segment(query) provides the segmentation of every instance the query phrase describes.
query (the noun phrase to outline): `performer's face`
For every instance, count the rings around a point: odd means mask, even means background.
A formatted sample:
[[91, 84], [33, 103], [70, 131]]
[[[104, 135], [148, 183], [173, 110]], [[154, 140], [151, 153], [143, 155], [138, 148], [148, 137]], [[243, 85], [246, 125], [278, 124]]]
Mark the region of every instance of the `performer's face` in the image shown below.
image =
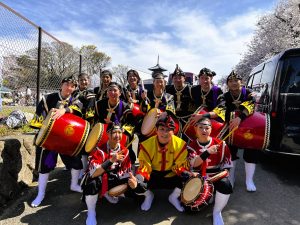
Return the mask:
[[130, 72], [128, 76], [128, 82], [130, 86], [130, 87], [135, 88], [136, 87], [138, 83], [138, 79], [137, 76], [135, 76], [133, 72]]
[[67, 97], [71, 95], [74, 91], [76, 89], [76, 85], [73, 83], [69, 81], [70, 82], [66, 82], [62, 83], [61, 89], [61, 93], [62, 97]]
[[174, 76], [173, 76], [172, 80], [174, 85], [176, 89], [182, 88], [184, 84], [185, 80], [185, 77], [184, 76], [176, 75]]
[[111, 100], [118, 100], [121, 94], [119, 88], [115, 86], [110, 86], [112, 87], [109, 87], [107, 94], [108, 92], [108, 98]]
[[210, 86], [212, 82], [212, 77], [205, 75], [201, 75], [199, 78], [199, 83], [201, 87], [205, 89], [210, 87]]
[[153, 83], [154, 87], [154, 89], [159, 90], [163, 90], [165, 87], [165, 80], [163, 79], [154, 79]]
[[241, 89], [242, 85], [241, 80], [237, 79], [229, 79], [227, 85], [228, 85], [228, 89], [231, 91], [237, 91]]
[[81, 76], [78, 81], [79, 83], [79, 88], [80, 90], [84, 90], [87, 89], [87, 88], [89, 84], [89, 80], [88, 76]]
[[164, 144], [166, 144], [170, 142], [173, 134], [174, 134], [174, 133], [173, 129], [170, 129], [166, 127], [162, 126], [158, 126], [157, 131], [157, 135], [159, 143]]
[[111, 81], [111, 76], [110, 78], [109, 74], [103, 74], [101, 77], [101, 81], [105, 86], [109, 86], [108, 85]]
[[113, 130], [109, 132], [108, 133], [109, 142], [112, 144], [115, 144], [120, 143], [120, 142], [122, 138], [122, 130], [120, 129], [117, 129]]
[[197, 136], [200, 140], [202, 139], [206, 139], [210, 136], [212, 129], [211, 124], [210, 122], [205, 120], [206, 121], [200, 122], [202, 123], [197, 124], [196, 128], [196, 132]]

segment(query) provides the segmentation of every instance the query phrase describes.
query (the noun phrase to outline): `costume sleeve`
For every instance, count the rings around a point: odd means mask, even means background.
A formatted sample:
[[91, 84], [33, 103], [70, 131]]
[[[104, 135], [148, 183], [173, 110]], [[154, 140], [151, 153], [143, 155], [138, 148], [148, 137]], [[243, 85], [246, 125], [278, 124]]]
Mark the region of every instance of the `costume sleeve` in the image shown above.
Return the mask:
[[247, 89], [246, 96], [247, 94], [246, 98], [246, 102], [245, 100], [239, 107], [240, 110], [242, 111], [246, 110], [247, 111], [247, 115], [250, 115], [254, 113], [255, 105], [255, 98], [251, 90]]
[[221, 169], [231, 168], [233, 165], [232, 166], [231, 154], [229, 149], [225, 142], [223, 140], [223, 144], [222, 146], [224, 150], [224, 157], [222, 162], [221, 163]]
[[90, 154], [89, 159], [88, 166], [88, 170], [91, 177], [95, 172], [105, 160], [105, 155], [103, 151], [99, 149], [97, 149]]
[[224, 122], [225, 120], [226, 108], [226, 104], [224, 103], [226, 103], [225, 99], [224, 94], [220, 95], [219, 94], [217, 101], [217, 105], [213, 110], [213, 112], [217, 114], [219, 118], [220, 117]]
[[68, 107], [73, 110], [73, 114], [77, 115], [81, 117], [82, 115], [82, 109], [83, 105], [81, 101], [77, 98], [74, 98], [71, 102], [69, 106]]
[[170, 95], [166, 97], [166, 109], [164, 110], [172, 112], [175, 116], [176, 115], [175, 106], [174, 99], [173, 95]]
[[193, 148], [191, 147], [193, 146], [187, 146], [188, 154], [188, 159], [191, 166], [192, 167], [193, 167], [195, 160], [195, 159], [197, 155], [197, 153], [195, 149]]
[[40, 129], [42, 126], [42, 124], [48, 113], [48, 109], [45, 97], [43, 96], [37, 107], [35, 114], [33, 118], [29, 123], [29, 124], [31, 127]]
[[144, 148], [142, 144], [140, 146], [140, 151], [138, 156], [139, 162], [140, 164], [138, 169], [137, 174], [139, 174], [143, 176], [145, 180], [149, 181], [150, 179], [150, 175], [152, 171], [151, 162], [151, 157], [147, 150]]
[[175, 153], [174, 158], [175, 156], [174, 163], [174, 164], [172, 168], [172, 171], [176, 173], [177, 175], [181, 175], [181, 173], [185, 171], [189, 171], [190, 165], [188, 159], [187, 160], [188, 154], [187, 145], [185, 144], [180, 151], [176, 152]]

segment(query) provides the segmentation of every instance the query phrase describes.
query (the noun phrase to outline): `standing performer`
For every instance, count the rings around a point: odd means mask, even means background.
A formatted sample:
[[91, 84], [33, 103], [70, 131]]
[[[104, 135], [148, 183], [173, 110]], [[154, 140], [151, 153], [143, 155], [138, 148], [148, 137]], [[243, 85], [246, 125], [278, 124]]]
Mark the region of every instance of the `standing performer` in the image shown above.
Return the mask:
[[108, 70], [103, 70], [100, 75], [101, 83], [102, 84], [98, 87], [94, 88], [94, 92], [96, 95], [96, 101], [101, 100], [107, 97], [107, 91], [109, 84], [112, 80], [112, 73]]
[[[237, 128], [244, 119], [253, 114], [255, 105], [255, 99], [253, 95], [251, 90], [242, 86], [242, 77], [234, 72], [232, 71], [227, 78], [227, 83], [229, 91], [224, 94], [224, 100], [214, 111], [217, 115], [224, 118], [225, 114], [225, 121], [229, 124], [230, 130]], [[246, 185], [247, 191], [252, 192], [256, 192], [256, 187], [253, 181], [256, 165], [258, 163], [260, 154], [261, 153], [259, 150], [251, 149], [244, 149], [243, 157], [245, 161]], [[233, 167], [230, 174], [230, 180], [233, 186], [234, 185], [235, 177], [234, 178], [235, 172], [236, 160], [238, 159], [237, 152], [239, 147], [233, 146], [229, 146], [231, 152], [233, 163]], [[238, 116], [232, 119], [234, 115], [238, 115]]]
[[[188, 147], [189, 154], [189, 158], [191, 166], [195, 171], [199, 171], [205, 178], [206, 176], [211, 177], [217, 174], [225, 169], [230, 169], [232, 166], [230, 151], [225, 142], [209, 136], [212, 130], [211, 123], [210, 119], [206, 118], [201, 118], [196, 125], [197, 139], [190, 143]], [[213, 224], [216, 225], [224, 225], [224, 224], [221, 212], [226, 205], [232, 192], [232, 187], [228, 177], [225, 177], [213, 183], [216, 191], [214, 208], [213, 211]]]
[[183, 178], [189, 171], [189, 164], [187, 158], [186, 142], [174, 135], [175, 123], [171, 116], [164, 112], [160, 116], [156, 124], [158, 134], [150, 138], [140, 144], [139, 161], [140, 165], [137, 171], [136, 177], [132, 176], [129, 180], [130, 187], [139, 195], [145, 195], [145, 199], [141, 206], [141, 210], [148, 211], [151, 207], [154, 195], [151, 189], [174, 189], [172, 193], [169, 196], [169, 202], [180, 212], [184, 211], [184, 208], [182, 207], [178, 198], [181, 192]]
[[[78, 75], [78, 87], [74, 92], [73, 94], [74, 98], [79, 100], [82, 104], [82, 118], [90, 122], [91, 126], [93, 124], [94, 110], [88, 107], [95, 101], [95, 95], [92, 90], [88, 88], [90, 83], [89, 75], [86, 73], [82, 73]], [[87, 158], [88, 154], [83, 149], [81, 152], [81, 158], [83, 166], [80, 177], [83, 175], [84, 171], [86, 171], [87, 167]]]
[[[166, 87], [166, 92], [174, 96], [175, 104], [175, 109], [176, 115], [180, 122], [180, 127], [183, 128], [191, 115], [194, 111], [191, 108], [192, 97], [191, 94], [191, 87], [189, 84], [185, 83], [185, 74], [176, 64], [176, 67], [172, 75], [172, 77], [173, 85], [169, 86]], [[180, 134], [181, 138], [188, 142], [188, 138], [183, 134]]]
[[[204, 69], [201, 69], [198, 76], [199, 78], [199, 85], [192, 87], [191, 91], [194, 104], [194, 111], [200, 107], [201, 106], [205, 107], [207, 111], [212, 111], [218, 104], [218, 100], [219, 96], [223, 94], [222, 90], [218, 87], [212, 83], [212, 79], [215, 74], [214, 72], [207, 68], [202, 68]], [[199, 115], [193, 115], [193, 117], [196, 116], [196, 117]]]
[[[30, 125], [35, 128], [41, 128], [43, 120], [45, 119], [48, 113], [52, 113], [52, 119], [58, 119], [66, 113], [73, 113], [81, 116], [81, 112], [82, 104], [78, 99], [76, 100], [72, 95], [77, 85], [77, 82], [73, 76], [69, 76], [71, 77], [64, 78], [61, 83], [61, 89], [58, 93], [53, 93], [43, 97], [39, 104], [38, 104], [34, 118], [30, 121]], [[39, 174], [38, 183], [38, 195], [31, 204], [32, 207], [36, 207], [40, 205], [40, 204], [44, 198], [50, 171], [54, 170], [57, 161], [57, 157], [58, 153], [37, 147], [36, 158], [36, 166], [38, 169]], [[78, 192], [83, 192], [78, 184], [78, 180], [80, 172], [82, 165], [80, 157], [73, 157], [61, 154], [60, 156], [67, 168], [71, 168], [71, 183], [70, 190]]]
[[[114, 122], [117, 123], [122, 123], [125, 131], [129, 136], [133, 136], [134, 128], [134, 118], [132, 114], [132, 110], [130, 108], [129, 104], [120, 99], [122, 88], [119, 84], [115, 82], [111, 82], [108, 87], [107, 92], [107, 98], [101, 100], [96, 102], [95, 109], [95, 122], [106, 123]], [[131, 148], [130, 153], [130, 157], [132, 164], [136, 161], [136, 156], [133, 150]]]
[[123, 130], [119, 124], [115, 123], [110, 123], [107, 127], [106, 131], [108, 135], [108, 142], [97, 148], [90, 154], [89, 161], [89, 165], [88, 170], [82, 182], [83, 195], [88, 209], [88, 213], [86, 221], [86, 225], [97, 225], [96, 214], [96, 205], [98, 198], [99, 191], [101, 190], [101, 194], [105, 196], [105, 197], [110, 203], [115, 204], [118, 202], [118, 197], [113, 197], [109, 195], [107, 191], [112, 188], [118, 185], [127, 183], [131, 171], [131, 166], [128, 149], [121, 145], [120, 142], [122, 138], [122, 134]]
[[164, 79], [165, 75], [159, 72], [153, 75], [153, 92], [151, 92], [147, 93], [147, 97], [142, 103], [142, 109], [145, 113], [149, 111], [149, 110], [153, 108], [157, 108], [161, 110], [162, 111], [169, 111], [175, 114], [174, 98], [173, 95], [169, 94], [165, 92], [166, 82]]

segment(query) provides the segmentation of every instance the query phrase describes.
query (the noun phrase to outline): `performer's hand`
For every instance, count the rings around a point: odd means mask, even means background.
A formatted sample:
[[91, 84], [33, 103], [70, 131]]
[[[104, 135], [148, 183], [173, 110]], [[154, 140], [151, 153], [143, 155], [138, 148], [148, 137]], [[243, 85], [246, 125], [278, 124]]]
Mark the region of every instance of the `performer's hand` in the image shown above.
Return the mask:
[[190, 123], [189, 121], [190, 125], [194, 126], [203, 116], [203, 114], [193, 114], [190, 118]]
[[219, 145], [213, 145], [206, 150], [211, 154], [216, 154], [218, 151]]
[[148, 90], [144, 89], [141, 94], [141, 97], [144, 101], [147, 97], [147, 91]]
[[113, 163], [115, 162], [124, 160], [125, 157], [122, 150], [119, 151], [114, 153], [109, 154], [111, 155], [111, 159], [110, 159]]
[[52, 115], [51, 114], [52, 119], [56, 120], [57, 119], [58, 119], [66, 113], [66, 109], [64, 108], [59, 109], [53, 108], [51, 109]]
[[129, 185], [131, 189], [135, 189], [137, 186], [137, 180], [135, 176], [130, 172], [129, 173], [128, 185]]
[[241, 118], [239, 117], [235, 117], [237, 118], [232, 119], [229, 124], [230, 130], [232, 130], [240, 125], [241, 121]]

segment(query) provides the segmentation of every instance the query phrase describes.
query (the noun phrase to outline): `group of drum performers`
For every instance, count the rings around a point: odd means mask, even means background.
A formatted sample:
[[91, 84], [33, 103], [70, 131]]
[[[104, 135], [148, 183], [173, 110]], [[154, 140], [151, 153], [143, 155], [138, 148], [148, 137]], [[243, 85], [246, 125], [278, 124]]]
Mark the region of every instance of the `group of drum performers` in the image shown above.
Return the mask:
[[[152, 189], [173, 189], [168, 198], [169, 202], [179, 211], [198, 209], [199, 205], [194, 202], [185, 205], [180, 197], [185, 183], [195, 177], [200, 177], [205, 185], [213, 186], [214, 204], [213, 211], [213, 225], [224, 224], [221, 213], [226, 204], [233, 190], [235, 169], [238, 147], [227, 144], [222, 140], [211, 135], [213, 120], [221, 121], [226, 124], [232, 129], [236, 129], [242, 121], [253, 113], [255, 100], [250, 90], [242, 86], [242, 77], [233, 70], [227, 78], [228, 92], [223, 93], [221, 89], [212, 83], [214, 72], [207, 68], [201, 69], [199, 75], [199, 85], [191, 86], [185, 82], [185, 73], [177, 66], [172, 75], [173, 86], [166, 86], [165, 75], [159, 72], [153, 74], [153, 91], [148, 91], [144, 89], [138, 72], [130, 69], [127, 73], [128, 86], [124, 87], [112, 81], [112, 74], [108, 69], [101, 72], [101, 86], [93, 90], [89, 90], [89, 74], [81, 73], [76, 80], [73, 76], [62, 79], [60, 91], [44, 96], [37, 107], [36, 113], [30, 125], [36, 128], [41, 128], [42, 124], [48, 113], [52, 113], [52, 118], [57, 120], [67, 113], [72, 113], [88, 121], [92, 127], [97, 123], [108, 124], [106, 130], [108, 141], [94, 149], [88, 154], [83, 150], [78, 156], [59, 155], [64, 163], [71, 171], [71, 190], [82, 193], [88, 209], [86, 224], [91, 225], [97, 224], [96, 215], [96, 204], [99, 198], [104, 196], [109, 202], [114, 204], [118, 202], [120, 196], [108, 194], [110, 189], [126, 184], [127, 189], [123, 195], [133, 197], [144, 196], [144, 200], [141, 206], [141, 210], [146, 211], [150, 210], [154, 195]], [[37, 146], [36, 159], [36, 169], [39, 173], [38, 182], [38, 194], [31, 204], [32, 208], [39, 206], [44, 198], [49, 174], [56, 166], [58, 153]], [[256, 191], [253, 179], [256, 164], [259, 157], [257, 150], [244, 149], [243, 157], [245, 162], [246, 182], [246, 189], [250, 192]], [[144, 117], [150, 110], [156, 108], [155, 124], [147, 124], [154, 127], [154, 132], [150, 135], [142, 134], [141, 130]], [[131, 144], [135, 133], [139, 140], [138, 151], [139, 166], [134, 168], [136, 157]], [[184, 128], [187, 123], [194, 127], [195, 139], [189, 139], [184, 133]], [[212, 182], [206, 183], [212, 178], [225, 171], [229, 171]], [[125, 133], [128, 139], [127, 146], [120, 143]], [[205, 109], [206, 113], [198, 113], [200, 108]], [[236, 118], [230, 117], [234, 111]], [[213, 202], [210, 198], [209, 203]]]

